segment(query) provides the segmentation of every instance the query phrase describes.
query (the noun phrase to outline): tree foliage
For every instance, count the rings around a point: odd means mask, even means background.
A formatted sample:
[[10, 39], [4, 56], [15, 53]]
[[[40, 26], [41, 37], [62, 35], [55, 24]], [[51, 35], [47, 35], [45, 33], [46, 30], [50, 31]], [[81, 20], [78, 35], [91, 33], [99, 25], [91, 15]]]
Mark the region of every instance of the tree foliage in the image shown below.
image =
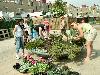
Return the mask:
[[50, 11], [53, 15], [55, 17], [59, 17], [65, 15], [66, 13], [65, 5], [67, 5], [61, 0], [56, 0], [55, 2], [50, 9]]

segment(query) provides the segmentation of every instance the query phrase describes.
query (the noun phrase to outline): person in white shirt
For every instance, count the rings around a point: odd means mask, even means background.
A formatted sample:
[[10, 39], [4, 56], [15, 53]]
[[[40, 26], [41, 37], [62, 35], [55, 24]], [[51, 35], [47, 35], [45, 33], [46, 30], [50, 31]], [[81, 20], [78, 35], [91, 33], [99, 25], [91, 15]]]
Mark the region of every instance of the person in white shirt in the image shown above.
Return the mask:
[[23, 34], [24, 28], [22, 24], [22, 20], [17, 20], [17, 23], [16, 24], [13, 32], [14, 32], [16, 39], [16, 59], [17, 59], [21, 58], [19, 57], [20, 49], [22, 49], [22, 55], [24, 55], [24, 45]]
[[26, 18], [24, 21], [24, 33], [25, 31], [24, 37], [25, 35], [24, 39], [26, 43], [30, 41], [28, 40], [31, 40], [31, 29], [29, 25], [28, 24], [28, 20]]

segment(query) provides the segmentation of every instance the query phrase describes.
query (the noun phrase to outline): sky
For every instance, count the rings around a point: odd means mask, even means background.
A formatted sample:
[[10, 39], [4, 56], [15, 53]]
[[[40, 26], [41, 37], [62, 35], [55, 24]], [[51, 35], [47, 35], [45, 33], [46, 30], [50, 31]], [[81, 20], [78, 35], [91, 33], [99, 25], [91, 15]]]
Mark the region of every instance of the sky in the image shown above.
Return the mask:
[[[62, 0], [68, 2], [70, 4], [72, 4], [79, 7], [82, 5], [93, 6], [95, 4], [100, 6], [100, 0]], [[50, 1], [53, 2], [56, 0], [47, 0], [48, 3]]]

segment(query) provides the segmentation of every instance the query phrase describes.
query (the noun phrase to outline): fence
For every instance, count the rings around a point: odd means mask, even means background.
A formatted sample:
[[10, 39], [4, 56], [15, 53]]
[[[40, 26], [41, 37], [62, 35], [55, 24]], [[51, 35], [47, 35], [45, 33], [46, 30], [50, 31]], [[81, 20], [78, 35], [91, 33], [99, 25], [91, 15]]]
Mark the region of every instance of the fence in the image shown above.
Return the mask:
[[[50, 24], [52, 28], [52, 30], [59, 30], [60, 29], [61, 21], [63, 19], [59, 18], [48, 18]], [[75, 20], [76, 21], [78, 19], [71, 17], [65, 17], [64, 20], [66, 24], [65, 28], [68, 29], [70, 24], [68, 24], [72, 21], [70, 20]], [[36, 24], [44, 20], [41, 18], [36, 18], [38, 19], [33, 19], [33, 24]]]
[[0, 29], [0, 40], [3, 40], [9, 38], [9, 34], [8, 29]]

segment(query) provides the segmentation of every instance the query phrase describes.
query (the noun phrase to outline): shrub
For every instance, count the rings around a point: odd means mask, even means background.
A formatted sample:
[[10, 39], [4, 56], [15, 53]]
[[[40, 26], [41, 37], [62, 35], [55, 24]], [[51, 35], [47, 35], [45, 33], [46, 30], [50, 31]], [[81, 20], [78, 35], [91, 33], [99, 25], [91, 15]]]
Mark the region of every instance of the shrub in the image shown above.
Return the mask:
[[[47, 50], [47, 51], [50, 57], [51, 55], [51, 58], [54, 58], [52, 59], [57, 60], [64, 55], [67, 55], [66, 59], [74, 60], [81, 51], [81, 50], [80, 46], [81, 48], [80, 43], [78, 45], [77, 43], [80, 42], [80, 41], [77, 41], [78, 42], [76, 43], [75, 44], [76, 41], [75, 41], [71, 40], [70, 42], [68, 41], [66, 42], [62, 40], [62, 35], [50, 35], [50, 39], [37, 39], [32, 42], [27, 43], [26, 46], [27, 49], [32, 50], [32, 48], [36, 48], [34, 49], [38, 48], [42, 50], [42, 49]], [[81, 43], [82, 42], [83, 42], [82, 40]]]

